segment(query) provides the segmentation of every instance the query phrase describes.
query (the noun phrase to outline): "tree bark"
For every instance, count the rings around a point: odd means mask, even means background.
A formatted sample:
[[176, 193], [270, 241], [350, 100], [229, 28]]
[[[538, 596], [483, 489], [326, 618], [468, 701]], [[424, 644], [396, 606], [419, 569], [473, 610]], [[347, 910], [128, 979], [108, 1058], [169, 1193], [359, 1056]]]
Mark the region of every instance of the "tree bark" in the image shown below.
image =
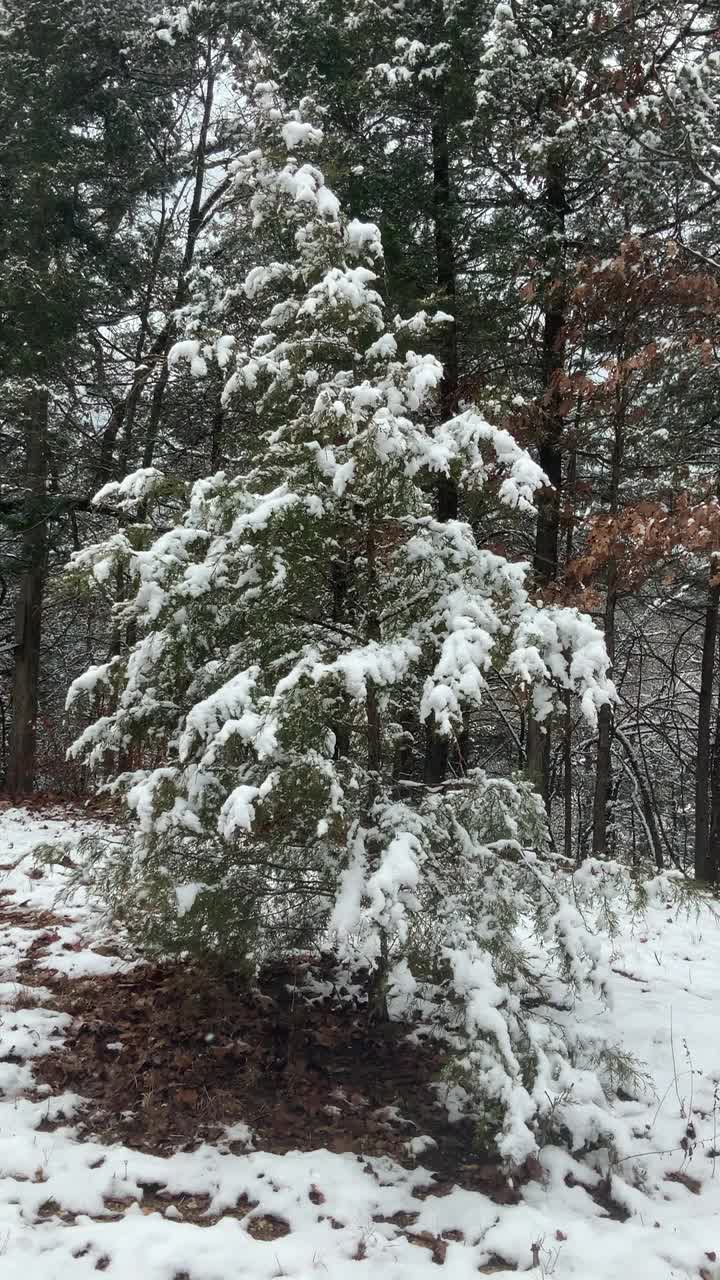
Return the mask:
[[706, 862], [706, 879], [716, 884], [720, 878], [720, 692], [717, 697], [716, 708], [714, 740], [712, 750], [710, 786], [710, 825], [708, 847]]
[[[570, 692], [565, 693], [565, 710], [563, 730], [563, 815], [564, 819], [563, 848], [564, 855], [568, 860], [572, 860], [573, 846], [573, 800], [572, 705]], [[566, 485], [573, 513], [575, 508], [577, 480], [577, 449], [574, 443], [569, 458]], [[574, 521], [571, 517], [567, 523], [565, 547], [566, 564], [572, 559], [574, 540]]]
[[210, 471], [213, 475], [222, 467], [225, 450], [224, 428], [225, 416], [221, 395], [218, 394], [215, 411], [213, 417], [210, 442]]
[[[596, 759], [596, 772], [593, 807], [593, 837], [592, 850], [595, 857], [603, 857], [607, 855], [608, 810], [611, 785], [612, 769], [613, 714], [611, 706], [606, 705], [600, 708], [598, 715], [598, 737]], [[615, 640], [615, 615], [617, 599], [615, 566], [611, 566], [609, 574], [605, 613], [605, 641], [610, 661], [614, 662]]]
[[[161, 217], [153, 248], [149, 278], [145, 287], [143, 301], [139, 317], [139, 330], [134, 353], [135, 368], [130, 389], [113, 407], [101, 437], [100, 453], [96, 470], [96, 484], [105, 484], [117, 470], [122, 476], [130, 463], [133, 421], [145, 386], [151, 376], [158, 357], [165, 353], [167, 338], [167, 324], [155, 339], [146, 353], [145, 347], [150, 331], [150, 321], [161, 257], [166, 243], [168, 231], [168, 219], [163, 195], [161, 199]], [[124, 442], [117, 468], [115, 466], [115, 450], [121, 429], [124, 429]]]
[[[562, 437], [566, 421], [560, 409], [562, 399], [558, 385], [558, 375], [564, 367], [564, 334], [566, 299], [562, 279], [562, 261], [566, 206], [563, 163], [559, 160], [550, 160], [545, 185], [546, 221], [546, 242], [549, 246], [547, 270], [554, 274], [547, 287], [544, 308], [542, 354], [543, 417], [538, 448], [538, 461], [548, 480], [548, 486], [539, 497], [533, 563], [534, 581], [540, 588], [557, 579], [559, 561], [559, 536], [563, 473]], [[551, 737], [549, 724], [543, 726], [531, 716], [528, 722], [527, 747], [527, 772], [549, 806], [549, 776]]]
[[[368, 678], [366, 684], [366, 698], [367, 768], [368, 772], [367, 823], [371, 832], [375, 824], [375, 803], [379, 793], [383, 759], [382, 722], [376, 684], [372, 678]], [[386, 932], [382, 930], [380, 941], [380, 955], [371, 977], [368, 999], [368, 1021], [386, 1023], [390, 1020], [387, 997], [387, 982], [389, 970], [389, 958]], [[366, 550], [368, 573], [368, 595], [371, 601], [374, 594], [376, 567], [376, 546], [375, 529], [371, 526], [367, 531]], [[370, 610], [366, 620], [366, 634], [368, 642], [381, 641], [381, 628], [376, 615]], [[368, 832], [368, 849], [374, 858], [376, 837]]]
[[[433, 205], [437, 292], [453, 318], [453, 322], [446, 325], [443, 359], [443, 375], [440, 387], [439, 408], [442, 421], [448, 420], [457, 411], [458, 367], [457, 325], [455, 319], [456, 293], [456, 262], [454, 216], [445, 88], [440, 87], [435, 104], [432, 125]], [[449, 738], [437, 734], [431, 718], [426, 724], [426, 736], [423, 778], [428, 785], [437, 785], [445, 779], [448, 767], [451, 743]], [[458, 494], [456, 482], [451, 476], [440, 476], [436, 490], [436, 510], [438, 520], [444, 522], [458, 518]]]
[[15, 617], [15, 648], [13, 682], [13, 710], [8, 772], [8, 789], [14, 797], [32, 793], [36, 774], [38, 693], [47, 551], [47, 525], [45, 507], [47, 471], [48, 392], [42, 389], [33, 391], [28, 397], [25, 407], [26, 489], [29, 502], [29, 523], [22, 536], [21, 556], [24, 566], [19, 586]]
[[720, 582], [714, 581], [720, 569], [720, 557], [714, 556], [711, 563], [707, 605], [705, 612], [698, 714], [697, 745], [695, 775], [695, 816], [694, 867], [696, 879], [713, 880], [713, 869], [710, 863], [710, 795], [709, 788], [711, 757], [711, 728], [716, 644], [718, 633], [718, 611], [720, 604]]
[[642, 772], [636, 760], [629, 741], [621, 730], [616, 729], [616, 737], [624, 749], [630, 771], [637, 784], [642, 804], [642, 816], [651, 851], [658, 870], [663, 870], [664, 866], [661, 835], [656, 822], [652, 799], [650, 795]]
[[[612, 706], [606, 705], [600, 709], [598, 717], [598, 735], [593, 812], [593, 856], [602, 857], [607, 855], [608, 814], [611, 785], [613, 724], [614, 720]], [[625, 390], [619, 384], [610, 478], [610, 510], [613, 515], [617, 513], [619, 505], [621, 474], [624, 450]], [[612, 665], [615, 658], [615, 619], [617, 600], [617, 561], [612, 557], [608, 565], [604, 627], [606, 649]]]
[[[183, 254], [170, 315], [148, 349], [144, 350], [149, 331], [149, 321], [162, 252], [166, 244], [173, 214], [167, 214], [164, 208], [154, 247], [150, 273], [140, 317], [140, 331], [135, 353], [136, 367], [128, 394], [115, 404], [103, 432], [95, 481], [102, 484], [118, 470], [123, 474], [131, 463], [132, 427], [145, 388], [159, 364], [160, 375], [152, 396], [150, 417], [143, 452], [143, 466], [151, 466], [155, 451], [165, 389], [168, 381], [167, 356], [177, 334], [176, 312], [187, 300], [189, 271], [193, 263], [198, 236], [229, 182], [226, 178], [210, 195], [204, 196], [208, 142], [213, 109], [216, 73], [213, 64], [213, 49], [209, 42], [206, 54], [207, 73], [203, 103], [203, 111], [194, 158], [195, 162], [193, 191]], [[124, 429], [124, 441], [119, 462], [114, 461], [120, 430]]]
[[[368, 799], [368, 819], [372, 821], [374, 804], [378, 794], [379, 780], [382, 768], [382, 727], [376, 687], [374, 680], [368, 678], [366, 700], [367, 749], [367, 765], [369, 782]], [[371, 525], [368, 529], [366, 539], [366, 548], [368, 595], [371, 601], [374, 595], [376, 572], [376, 529]], [[381, 628], [377, 617], [371, 610], [366, 617], [366, 632], [367, 642], [379, 642], [381, 638]]]
[[[439, 400], [440, 413], [443, 420], [450, 418], [457, 410], [459, 371], [457, 325], [455, 315], [457, 294], [454, 214], [445, 90], [439, 94], [432, 127], [433, 200], [436, 271], [436, 289], [453, 320], [446, 324], [442, 356], [443, 372]], [[442, 476], [437, 491], [437, 517], [443, 521], [456, 518], [458, 513], [458, 489], [452, 478]]]
[[563, 809], [564, 820], [563, 851], [565, 858], [569, 860], [572, 858], [573, 842], [573, 794], [572, 723], [570, 694], [566, 694], [566, 701], [563, 731]]
[[177, 312], [187, 302], [189, 290], [188, 278], [193, 262], [198, 239], [205, 220], [209, 200], [203, 198], [206, 175], [207, 149], [213, 110], [216, 74], [213, 64], [212, 46], [208, 42], [207, 57], [207, 76], [205, 86], [202, 117], [195, 154], [195, 169], [193, 193], [188, 219], [188, 225], [184, 251], [174, 300], [173, 313], [166, 326], [162, 366], [153, 393], [143, 455], [142, 465], [146, 468], [152, 465], [156, 448], [165, 392], [169, 379], [168, 354], [177, 334]]

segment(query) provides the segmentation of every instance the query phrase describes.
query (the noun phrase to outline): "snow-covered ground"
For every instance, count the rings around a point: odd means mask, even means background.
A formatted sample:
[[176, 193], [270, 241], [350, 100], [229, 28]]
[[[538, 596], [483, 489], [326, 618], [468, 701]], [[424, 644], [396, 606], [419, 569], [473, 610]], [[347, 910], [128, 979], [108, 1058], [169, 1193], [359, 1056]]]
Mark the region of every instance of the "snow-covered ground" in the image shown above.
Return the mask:
[[[462, 1280], [486, 1272], [508, 1278], [516, 1272], [581, 1280], [671, 1280], [672, 1276], [720, 1280], [720, 1177], [720, 1133], [720, 924], [707, 909], [697, 917], [653, 909], [613, 944], [613, 1011], [578, 1010], [578, 1016], [615, 1021], [618, 1041], [645, 1063], [655, 1089], [640, 1101], [618, 1102], [614, 1118], [618, 1148], [610, 1171], [612, 1199], [631, 1215], [622, 1223], [584, 1190], [600, 1176], [552, 1147], [540, 1152], [545, 1177], [526, 1185], [519, 1205], [501, 1206], [481, 1194], [457, 1187], [444, 1196], [414, 1194], [434, 1180], [428, 1171], [402, 1169], [391, 1161], [318, 1151], [277, 1155], [249, 1149], [243, 1156], [216, 1145], [163, 1158], [80, 1138], [72, 1122], [82, 1103], [74, 1094], [53, 1095], [34, 1084], [33, 1061], [53, 1048], [59, 1053], [68, 1016], [53, 1009], [51, 989], [34, 986], [26, 1008], [19, 965], [45, 924], [17, 917], [18, 908], [39, 913], [54, 909], [63, 921], [59, 938], [48, 943], [41, 965], [74, 976], [121, 971], [123, 962], [93, 949], [94, 918], [80, 900], [54, 907], [65, 873], [59, 865], [36, 879], [30, 851], [38, 842], [77, 840], [78, 828], [63, 820], [5, 809], [0, 816], [0, 940], [0, 1280], [80, 1280], [101, 1271], [118, 1280], [264, 1280], [280, 1276], [337, 1280], [425, 1280], [443, 1273], [451, 1280]], [[290, 1228], [281, 1238], [263, 1238], [262, 1224], [280, 1220]], [[209, 1197], [208, 1226], [197, 1211], [198, 1197]], [[448, 1245], [433, 1252], [426, 1242], [444, 1237]]]

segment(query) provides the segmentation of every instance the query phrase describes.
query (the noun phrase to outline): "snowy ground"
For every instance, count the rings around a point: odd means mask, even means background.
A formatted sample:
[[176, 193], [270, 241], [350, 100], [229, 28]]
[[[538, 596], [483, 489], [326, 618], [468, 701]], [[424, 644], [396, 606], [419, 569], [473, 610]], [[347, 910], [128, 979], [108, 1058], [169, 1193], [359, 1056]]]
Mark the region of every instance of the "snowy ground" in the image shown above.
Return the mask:
[[[54, 906], [65, 875], [60, 867], [35, 879], [30, 851], [36, 843], [77, 838], [77, 828], [61, 820], [0, 809], [0, 956], [0, 1280], [82, 1280], [100, 1271], [119, 1280], [269, 1280], [274, 1277], [344, 1279], [425, 1280], [443, 1273], [453, 1280], [489, 1273], [508, 1278], [518, 1270], [542, 1277], [614, 1280], [630, 1273], [644, 1280], [684, 1277], [720, 1278], [720, 1145], [714, 1159], [720, 1104], [720, 925], [709, 912], [690, 918], [655, 910], [616, 942], [613, 957], [614, 1011], [603, 1015], [589, 1009], [579, 1016], [613, 1018], [620, 1041], [647, 1064], [655, 1090], [641, 1101], [619, 1102], [615, 1117], [618, 1151], [610, 1172], [612, 1199], [630, 1213], [625, 1223], [612, 1216], [584, 1190], [600, 1177], [555, 1149], [542, 1150], [543, 1177], [525, 1187], [521, 1204], [506, 1207], [460, 1186], [441, 1196], [422, 1193], [434, 1176], [420, 1168], [408, 1172], [389, 1161], [318, 1151], [280, 1156], [251, 1150], [243, 1156], [210, 1145], [164, 1159], [79, 1138], [72, 1122], [83, 1102], [73, 1094], [53, 1096], [34, 1085], [33, 1060], [53, 1049], [60, 1053], [68, 1016], [55, 1010], [50, 988], [24, 988], [17, 967], [44, 928], [42, 913], [54, 909], [63, 921], [59, 939], [49, 942], [40, 965], [74, 976], [120, 971], [123, 962], [93, 949], [93, 918], [81, 902]], [[289, 1228], [287, 1234], [274, 1238], [279, 1220]]]

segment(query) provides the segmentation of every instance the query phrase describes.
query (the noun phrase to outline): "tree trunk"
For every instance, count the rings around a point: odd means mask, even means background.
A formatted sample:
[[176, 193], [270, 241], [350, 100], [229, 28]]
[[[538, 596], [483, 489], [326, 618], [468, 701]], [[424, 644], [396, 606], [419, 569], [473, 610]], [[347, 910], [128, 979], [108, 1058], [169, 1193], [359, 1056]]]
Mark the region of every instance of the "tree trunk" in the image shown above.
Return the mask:
[[[566, 206], [563, 164], [556, 160], [549, 163], [545, 186], [547, 243], [555, 248], [549, 255], [547, 270], [554, 274], [547, 287], [544, 309], [542, 356], [543, 417], [538, 448], [538, 460], [550, 484], [539, 497], [533, 565], [535, 583], [541, 587], [555, 580], [558, 574], [560, 517], [562, 486], [562, 436], [566, 420], [559, 410], [562, 399], [558, 385], [558, 375], [564, 367], [564, 332], [566, 301], [562, 278], [562, 261]], [[528, 722], [527, 747], [527, 772], [549, 806], [549, 773], [551, 740], [549, 723], [544, 727], [531, 716]]]
[[[369, 822], [374, 818], [373, 807], [378, 794], [378, 787], [382, 766], [382, 732], [380, 712], [375, 682], [368, 678], [366, 700], [367, 747], [367, 765], [369, 781], [368, 804]], [[366, 547], [368, 596], [371, 600], [374, 594], [376, 572], [376, 531], [372, 526], [367, 530]], [[368, 643], [381, 641], [381, 626], [374, 612], [369, 612], [366, 619], [366, 638]]]
[[573, 774], [572, 745], [572, 722], [570, 694], [566, 694], [565, 703], [565, 713], [563, 731], [563, 816], [564, 820], [563, 841], [563, 854], [569, 861], [572, 857], [573, 841]]
[[[453, 322], [444, 325], [444, 342], [442, 354], [443, 374], [440, 390], [440, 413], [443, 421], [451, 417], [457, 412], [459, 369], [456, 317], [456, 262], [454, 213], [445, 94], [443, 89], [438, 99], [432, 129], [433, 187], [433, 203], [436, 270], [436, 288], [443, 305], [453, 317]], [[457, 484], [449, 477], [442, 477], [437, 489], [437, 510], [439, 520], [455, 519], [458, 512]]]
[[[598, 715], [598, 734], [593, 811], [593, 856], [604, 857], [607, 853], [608, 808], [611, 786], [612, 762], [613, 714], [611, 706], [606, 705], [600, 708]], [[605, 640], [610, 660], [614, 662], [615, 636], [615, 616], [617, 593], [615, 587], [616, 573], [613, 565], [610, 571], [607, 592], [605, 615]]]
[[[571, 861], [573, 852], [573, 800], [572, 703], [571, 696], [568, 691], [565, 696], [565, 710], [563, 730], [563, 814], [564, 820], [563, 851], [566, 858]], [[566, 485], [574, 514], [577, 493], [577, 449], [574, 443], [570, 451]], [[574, 521], [572, 517], [567, 522], [565, 549], [566, 564], [572, 559], [574, 540]]]
[[[432, 125], [433, 200], [437, 292], [451, 315], [455, 316], [456, 285], [455, 233], [445, 88], [439, 88]], [[442, 420], [447, 420], [457, 411], [458, 371], [457, 325], [454, 318], [452, 323], [446, 325], [444, 349], [442, 353], [443, 376], [440, 388], [439, 407]], [[426, 723], [426, 739], [423, 778], [428, 785], [439, 785], [446, 776], [451, 745], [450, 740], [437, 734], [432, 719]], [[457, 485], [451, 476], [440, 476], [436, 491], [437, 519], [444, 522], [458, 518], [458, 496]]]
[[[146, 344], [150, 330], [150, 321], [161, 258], [167, 239], [169, 222], [166, 211], [164, 194], [160, 196], [161, 206], [160, 222], [154, 242], [149, 278], [145, 287], [142, 306], [139, 317], [139, 330], [134, 353], [135, 368], [131, 385], [127, 394], [114, 405], [101, 437], [99, 458], [96, 470], [96, 484], [104, 484], [117, 472], [120, 476], [124, 475], [130, 463], [132, 448], [132, 427], [145, 385], [151, 377], [157, 358], [165, 351], [168, 326], [159, 334], [146, 352]], [[117, 466], [115, 466], [115, 450], [121, 428], [124, 428], [124, 440]], [[102, 356], [99, 360], [102, 372]]]
[[[598, 735], [593, 813], [593, 855], [597, 857], [607, 856], [608, 815], [612, 766], [613, 708], [607, 704], [600, 709], [598, 719]], [[613, 515], [617, 513], [619, 505], [621, 474], [624, 451], [624, 426], [626, 399], [624, 386], [619, 382], [617, 394], [617, 405], [610, 477], [610, 510]], [[604, 626], [605, 642], [610, 661], [614, 665], [615, 653], [615, 619], [617, 600], [617, 562], [611, 557], [608, 566]]]
[[709, 788], [711, 757], [711, 727], [716, 643], [718, 634], [718, 610], [720, 603], [720, 582], [714, 581], [720, 565], [718, 556], [713, 556], [711, 564], [707, 606], [705, 613], [698, 715], [697, 744], [695, 776], [695, 819], [694, 868], [696, 878], [702, 880], [713, 879], [713, 869], [710, 863], [710, 799]]
[[189, 215], [185, 247], [175, 295], [173, 313], [164, 331], [163, 363], [153, 393], [143, 453], [142, 466], [148, 469], [153, 463], [157, 442], [165, 392], [169, 380], [168, 355], [177, 334], [177, 312], [187, 302], [189, 286], [188, 281], [200, 232], [204, 224], [208, 202], [202, 199], [206, 177], [206, 163], [208, 142], [213, 109], [216, 74], [212, 62], [212, 49], [209, 44], [207, 55], [207, 76], [204, 94], [203, 114], [195, 154], [195, 170], [193, 194]]
[[167, 344], [161, 369], [153, 390], [143, 452], [142, 465], [146, 469], [152, 466], [158, 438], [164, 399], [169, 379], [169, 369], [167, 358], [175, 333], [174, 323]]
[[37, 736], [38, 692], [47, 548], [47, 528], [45, 510], [47, 479], [48, 392], [44, 390], [34, 390], [28, 397], [25, 408], [26, 482], [30, 520], [22, 538], [21, 556], [24, 568], [20, 581], [15, 616], [15, 649], [13, 683], [13, 711], [8, 773], [8, 788], [11, 794], [19, 796], [31, 793], [35, 784]]
[[224, 426], [225, 422], [225, 414], [221, 394], [218, 395], [212, 423], [210, 443], [210, 471], [212, 475], [222, 468], [225, 451]]
[[716, 705], [715, 728], [711, 764], [711, 776], [710, 825], [708, 851], [706, 861], [706, 879], [716, 884], [720, 876], [720, 694], [719, 692]]
[[648, 839], [651, 853], [654, 859], [658, 870], [662, 870], [664, 866], [661, 837], [655, 817], [655, 813], [650, 795], [642, 772], [636, 760], [629, 741], [620, 730], [616, 728], [616, 736], [625, 751], [627, 762], [632, 775], [636, 782], [641, 800], [641, 814]]
[[[368, 776], [367, 819], [368, 827], [372, 830], [375, 824], [375, 802], [378, 796], [383, 757], [382, 722], [376, 684], [372, 678], [368, 678], [366, 684], [366, 703], [367, 761]], [[387, 998], [387, 984], [389, 969], [389, 958], [386, 932], [382, 931], [380, 941], [380, 955], [371, 976], [368, 998], [368, 1021], [386, 1023], [390, 1020]], [[366, 549], [368, 572], [368, 594], [371, 599], [374, 594], [376, 563], [376, 541], [374, 528], [370, 527], [367, 534]], [[368, 642], [381, 641], [381, 628], [375, 613], [369, 612], [366, 621], [366, 634]], [[375, 837], [368, 834], [368, 848], [370, 856], [374, 856]]]

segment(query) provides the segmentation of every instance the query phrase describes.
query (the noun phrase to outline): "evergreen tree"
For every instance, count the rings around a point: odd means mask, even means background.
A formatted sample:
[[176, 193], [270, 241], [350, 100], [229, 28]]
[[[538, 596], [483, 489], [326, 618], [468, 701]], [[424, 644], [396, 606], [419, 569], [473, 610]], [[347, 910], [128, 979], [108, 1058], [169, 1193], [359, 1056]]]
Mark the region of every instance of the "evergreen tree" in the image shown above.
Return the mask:
[[[436, 312], [389, 319], [377, 286], [383, 251], [376, 226], [346, 218], [316, 164], [300, 157], [322, 141], [308, 102], [302, 112], [284, 113], [274, 83], [257, 88], [258, 140], [236, 169], [260, 242], [284, 243], [288, 256], [251, 268], [244, 285], [247, 299], [264, 301], [266, 316], [249, 349], [224, 336], [184, 340], [171, 355], [202, 378], [214, 357], [228, 370], [224, 397], [248, 396], [258, 417], [249, 463], [242, 475], [217, 474], [194, 484], [181, 519], [152, 541], [147, 521], [75, 557], [75, 573], [103, 584], [121, 562], [136, 586], [119, 616], [139, 637], [129, 650], [77, 680], [69, 698], [115, 690], [115, 707], [80, 734], [73, 751], [97, 767], [108, 750], [134, 751], [137, 767], [112, 782], [136, 818], [136, 839], [128, 858], [111, 852], [105, 873], [116, 904], [160, 945], [252, 958], [330, 940], [338, 958], [369, 973], [376, 1014], [390, 1004], [454, 1029], [455, 1044], [481, 1112], [505, 1156], [521, 1162], [536, 1146], [539, 1117], [555, 1108], [573, 1078], [566, 1041], [536, 1007], [550, 997], [547, 958], [527, 936], [527, 920], [558, 958], [555, 974], [569, 984], [598, 980], [595, 945], [544, 856], [541, 807], [526, 784], [490, 779], [477, 769], [437, 787], [415, 783], [404, 717], [409, 710], [445, 738], [462, 734], [464, 709], [481, 705], [493, 665], [529, 697], [540, 720], [564, 693], [578, 692], [589, 720], [611, 696], [603, 640], [588, 618], [569, 608], [540, 607], [528, 597], [527, 568], [479, 546], [469, 523], [437, 520], [426, 478], [440, 472], [489, 505], [528, 508], [544, 477], [525, 451], [471, 408], [438, 424], [431, 409], [443, 377], [437, 357], [416, 350], [446, 317]], [[172, 507], [174, 483], [147, 469], [101, 491], [100, 501]]]

